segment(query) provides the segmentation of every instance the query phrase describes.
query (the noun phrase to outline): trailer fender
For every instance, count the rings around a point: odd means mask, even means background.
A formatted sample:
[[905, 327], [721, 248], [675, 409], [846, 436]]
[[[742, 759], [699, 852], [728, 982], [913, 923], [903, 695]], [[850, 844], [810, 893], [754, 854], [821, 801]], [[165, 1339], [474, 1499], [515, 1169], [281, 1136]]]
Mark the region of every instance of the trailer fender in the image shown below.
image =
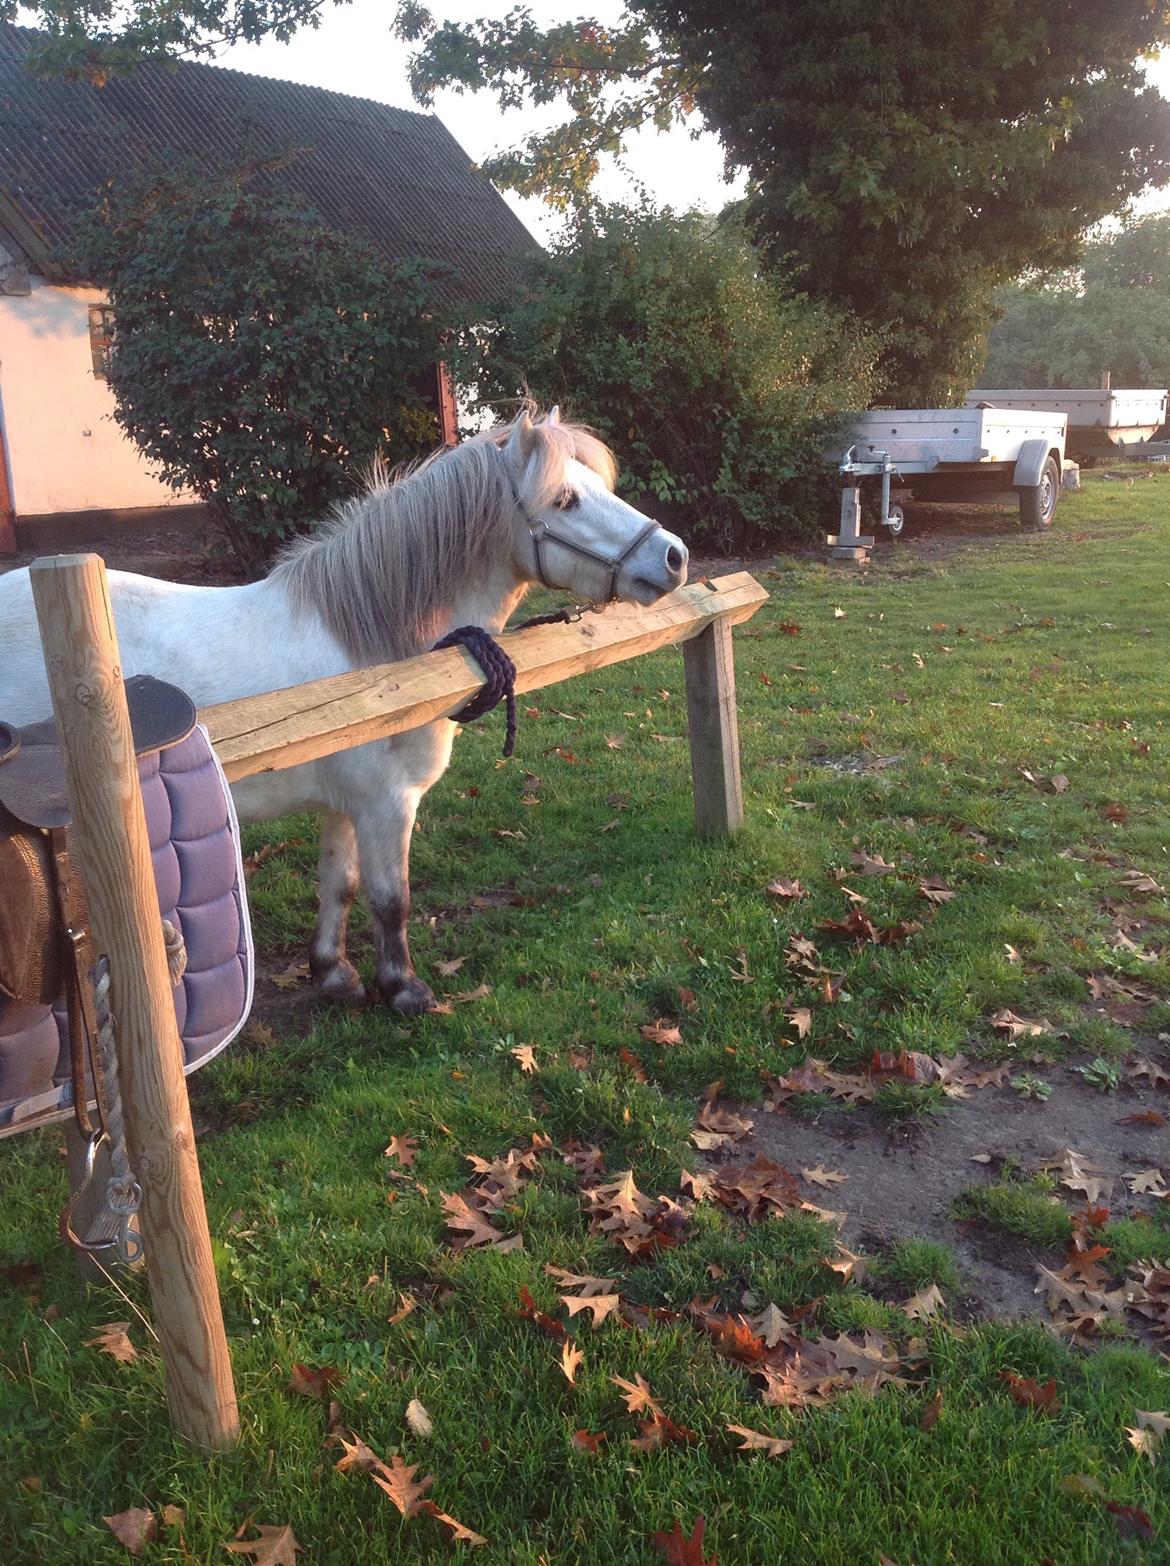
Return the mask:
[[1047, 437], [1031, 438], [1023, 442], [1015, 466], [1012, 486], [1033, 488], [1039, 485], [1046, 461], [1054, 449]]

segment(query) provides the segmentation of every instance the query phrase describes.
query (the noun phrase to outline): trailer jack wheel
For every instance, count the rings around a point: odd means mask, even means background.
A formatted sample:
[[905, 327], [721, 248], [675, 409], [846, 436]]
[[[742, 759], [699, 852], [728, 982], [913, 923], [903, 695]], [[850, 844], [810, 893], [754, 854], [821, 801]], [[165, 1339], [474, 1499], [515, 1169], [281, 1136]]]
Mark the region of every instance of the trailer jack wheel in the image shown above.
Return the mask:
[[905, 529], [905, 513], [900, 505], [890, 505], [885, 525], [888, 535], [892, 539], [901, 537]]

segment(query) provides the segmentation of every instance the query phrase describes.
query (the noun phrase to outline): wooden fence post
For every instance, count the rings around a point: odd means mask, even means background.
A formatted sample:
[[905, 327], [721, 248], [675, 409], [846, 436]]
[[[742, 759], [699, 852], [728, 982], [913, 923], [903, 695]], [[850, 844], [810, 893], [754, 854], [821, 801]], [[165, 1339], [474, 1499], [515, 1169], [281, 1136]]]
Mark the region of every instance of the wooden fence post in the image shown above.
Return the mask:
[[695, 808], [696, 829], [701, 838], [734, 833], [743, 823], [743, 810], [732, 633], [730, 622], [719, 618], [683, 646]]
[[159, 1335], [172, 1425], [182, 1437], [207, 1450], [227, 1448], [239, 1437], [238, 1412], [212, 1254], [143, 808], [104, 565], [96, 554], [37, 560], [30, 571], [73, 815], [71, 843], [87, 892], [95, 950], [109, 956], [112, 1007], [129, 1161], [142, 1189], [141, 1225], [155, 1324]]

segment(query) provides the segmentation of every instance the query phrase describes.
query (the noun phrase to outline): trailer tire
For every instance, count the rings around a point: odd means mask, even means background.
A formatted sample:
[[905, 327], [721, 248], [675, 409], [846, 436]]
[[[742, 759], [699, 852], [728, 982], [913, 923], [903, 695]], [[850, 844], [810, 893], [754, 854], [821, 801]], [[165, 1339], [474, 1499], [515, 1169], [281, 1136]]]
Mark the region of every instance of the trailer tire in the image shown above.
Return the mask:
[[1051, 527], [1059, 494], [1061, 475], [1057, 460], [1051, 455], [1046, 459], [1038, 485], [1019, 490], [1019, 512], [1021, 523], [1030, 530], [1042, 531]]
[[889, 520], [884, 529], [891, 540], [901, 538], [905, 531], [905, 514], [902, 506], [891, 504], [888, 514]]

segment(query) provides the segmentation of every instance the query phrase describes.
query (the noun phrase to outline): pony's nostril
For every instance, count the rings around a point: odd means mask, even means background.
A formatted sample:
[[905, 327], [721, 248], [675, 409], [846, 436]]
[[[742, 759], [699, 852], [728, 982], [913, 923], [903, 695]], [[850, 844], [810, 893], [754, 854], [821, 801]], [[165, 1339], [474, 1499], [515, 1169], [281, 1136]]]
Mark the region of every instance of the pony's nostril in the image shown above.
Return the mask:
[[677, 573], [682, 570], [686, 558], [684, 552], [678, 547], [673, 545], [667, 550], [666, 561], [670, 570]]

